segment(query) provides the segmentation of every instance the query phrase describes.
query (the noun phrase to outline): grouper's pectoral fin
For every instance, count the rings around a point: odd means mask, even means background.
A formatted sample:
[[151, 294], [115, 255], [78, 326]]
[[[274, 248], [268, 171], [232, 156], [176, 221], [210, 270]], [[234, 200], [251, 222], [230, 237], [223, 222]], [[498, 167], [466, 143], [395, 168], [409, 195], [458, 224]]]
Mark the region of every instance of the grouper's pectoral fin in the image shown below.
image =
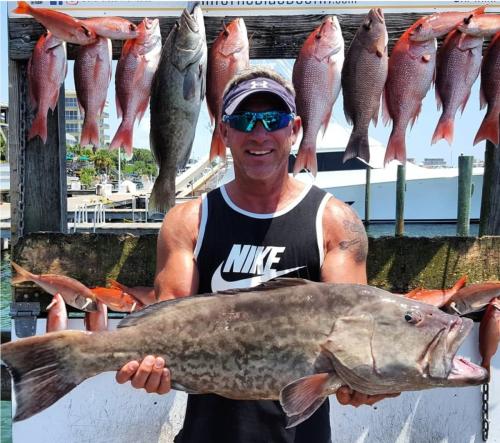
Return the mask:
[[301, 378], [290, 383], [283, 388], [280, 393], [280, 402], [288, 419], [287, 428], [295, 426], [310, 417], [321, 405], [328, 396], [341, 386], [341, 379], [334, 373], [327, 372], [312, 375]]

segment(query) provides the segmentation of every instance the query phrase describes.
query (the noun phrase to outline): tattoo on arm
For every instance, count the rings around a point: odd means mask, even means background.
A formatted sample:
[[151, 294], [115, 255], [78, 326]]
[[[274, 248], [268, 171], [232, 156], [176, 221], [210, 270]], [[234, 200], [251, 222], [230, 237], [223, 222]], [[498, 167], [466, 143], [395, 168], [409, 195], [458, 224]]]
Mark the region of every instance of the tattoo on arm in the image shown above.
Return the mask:
[[344, 226], [345, 232], [349, 234], [350, 240], [344, 240], [339, 242], [339, 246], [341, 250], [350, 250], [354, 255], [356, 262], [360, 263], [366, 260], [368, 249], [366, 234], [364, 227], [359, 220], [352, 221], [348, 220], [344, 220], [343, 224]]

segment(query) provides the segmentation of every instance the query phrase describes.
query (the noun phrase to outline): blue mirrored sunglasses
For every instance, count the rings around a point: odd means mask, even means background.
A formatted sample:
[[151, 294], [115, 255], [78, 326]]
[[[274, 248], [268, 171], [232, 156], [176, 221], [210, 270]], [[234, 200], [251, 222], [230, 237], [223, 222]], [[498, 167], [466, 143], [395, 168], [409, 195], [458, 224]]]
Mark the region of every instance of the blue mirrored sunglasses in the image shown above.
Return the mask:
[[248, 133], [252, 131], [258, 121], [261, 121], [265, 129], [269, 132], [275, 131], [287, 127], [291, 120], [295, 119], [295, 114], [278, 111], [256, 112], [249, 111], [231, 115], [224, 115], [222, 120], [229, 123], [230, 127], [239, 131]]

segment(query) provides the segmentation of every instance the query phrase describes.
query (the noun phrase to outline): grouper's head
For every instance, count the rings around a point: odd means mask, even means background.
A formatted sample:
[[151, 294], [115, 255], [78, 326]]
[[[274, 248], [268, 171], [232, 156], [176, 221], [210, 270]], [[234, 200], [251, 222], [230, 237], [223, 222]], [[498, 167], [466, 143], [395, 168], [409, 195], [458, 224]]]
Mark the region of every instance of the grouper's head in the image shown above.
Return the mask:
[[486, 370], [460, 357], [454, 356], [472, 327], [472, 320], [444, 313], [436, 307], [404, 298], [372, 287], [356, 285], [356, 302], [347, 311], [347, 315], [338, 317], [333, 326], [332, 332], [325, 345], [325, 350], [330, 357], [336, 371], [344, 381], [354, 389], [370, 394], [398, 392], [408, 390], [426, 389], [439, 386], [464, 386], [481, 384], [487, 380], [488, 375]]

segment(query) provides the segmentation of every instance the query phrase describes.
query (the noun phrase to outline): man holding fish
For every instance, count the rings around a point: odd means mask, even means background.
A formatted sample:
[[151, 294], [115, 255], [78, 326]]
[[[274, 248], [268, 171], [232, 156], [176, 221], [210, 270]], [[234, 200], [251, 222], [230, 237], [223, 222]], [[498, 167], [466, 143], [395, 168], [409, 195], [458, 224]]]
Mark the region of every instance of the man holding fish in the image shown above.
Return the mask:
[[[198, 199], [172, 208], [167, 215], [159, 235], [157, 256], [156, 299], [151, 293], [149, 302], [236, 288], [249, 288], [279, 276], [298, 277], [325, 282], [366, 284], [367, 237], [362, 223], [350, 207], [315, 187], [296, 180], [288, 175], [288, 157], [301, 129], [301, 119], [296, 113], [293, 87], [273, 71], [256, 68], [245, 70], [230, 81], [223, 98], [220, 131], [225, 144], [231, 149], [235, 172], [235, 180]], [[326, 401], [310, 418], [294, 428], [285, 429], [284, 414], [278, 401], [236, 401], [213, 395], [189, 395], [183, 431], [176, 437], [177, 442], [242, 441], [330, 442], [329, 405]], [[163, 394], [171, 390], [168, 363], [160, 357], [148, 356], [141, 361], [131, 361], [118, 372], [116, 378], [119, 383], [130, 381], [135, 388]], [[373, 404], [387, 396], [361, 394], [345, 386], [336, 391], [339, 403], [356, 406]]]

